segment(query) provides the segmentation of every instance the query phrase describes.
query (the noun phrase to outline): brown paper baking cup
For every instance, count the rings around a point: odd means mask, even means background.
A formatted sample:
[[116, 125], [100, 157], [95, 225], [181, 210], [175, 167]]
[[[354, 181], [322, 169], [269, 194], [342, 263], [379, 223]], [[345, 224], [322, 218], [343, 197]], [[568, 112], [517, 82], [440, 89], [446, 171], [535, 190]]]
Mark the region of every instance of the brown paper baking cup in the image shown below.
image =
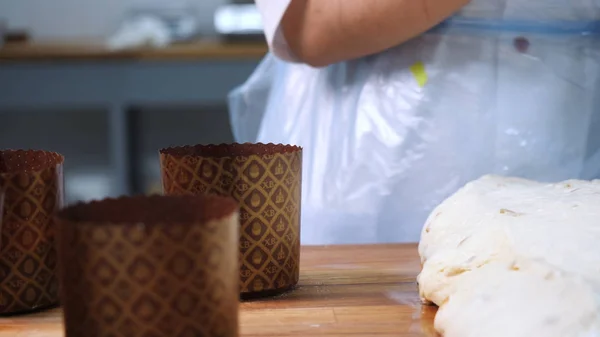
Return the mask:
[[161, 173], [164, 193], [168, 195], [195, 194], [214, 194], [234, 197], [240, 204], [240, 290], [242, 297], [249, 297], [276, 294], [289, 289], [297, 284], [299, 276], [300, 240], [300, 226], [302, 149], [296, 146], [267, 144], [223, 144], [216, 145], [176, 147], [160, 150]]
[[[1, 185], [0, 188], [0, 233], [2, 228], [2, 224], [4, 205], [4, 198], [5, 192], [3, 187]], [[0, 242], [0, 249], [2, 248], [1, 243], [1, 239]]]
[[[4, 197], [5, 193], [1, 185], [0, 188], [0, 234], [2, 230], [2, 223], [4, 208]], [[0, 252], [2, 248], [2, 240], [0, 240]], [[0, 276], [4, 276], [5, 275], [0, 275]]]
[[141, 196], [106, 200], [72, 206], [57, 214], [59, 271], [66, 332], [67, 337], [109, 336], [114, 337], [162, 337], [183, 336], [238, 337], [238, 287], [237, 278], [238, 264], [237, 247], [239, 220], [238, 206], [234, 199], [215, 196]]
[[5, 190], [0, 250], [0, 314], [11, 314], [28, 312], [56, 305], [58, 301], [58, 285], [56, 274], [55, 230], [52, 215], [64, 205], [63, 180], [63, 156], [52, 152], [28, 150], [0, 150], [0, 190]]

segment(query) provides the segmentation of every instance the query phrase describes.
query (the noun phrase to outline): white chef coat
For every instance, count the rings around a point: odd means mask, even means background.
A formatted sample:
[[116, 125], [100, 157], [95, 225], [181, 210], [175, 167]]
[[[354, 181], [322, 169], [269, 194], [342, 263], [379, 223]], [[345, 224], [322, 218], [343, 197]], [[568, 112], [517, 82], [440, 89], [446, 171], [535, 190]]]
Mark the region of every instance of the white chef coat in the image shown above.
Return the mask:
[[291, 1], [292, 0], [255, 0], [257, 6], [262, 16], [264, 33], [268, 44], [272, 52], [278, 57], [284, 60], [292, 62], [297, 61], [290, 50], [280, 27], [280, 23]]

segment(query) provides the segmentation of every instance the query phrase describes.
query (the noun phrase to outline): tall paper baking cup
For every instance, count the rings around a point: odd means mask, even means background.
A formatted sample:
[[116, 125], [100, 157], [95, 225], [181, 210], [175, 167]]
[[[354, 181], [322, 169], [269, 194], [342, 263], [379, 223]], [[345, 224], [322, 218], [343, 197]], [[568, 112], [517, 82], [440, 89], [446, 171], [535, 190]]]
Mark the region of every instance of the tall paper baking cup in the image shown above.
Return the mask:
[[108, 199], [70, 207], [55, 215], [60, 230], [57, 241], [62, 304], [64, 308], [66, 337], [110, 336], [115, 337], [162, 337], [183, 336], [238, 337], [238, 252], [237, 248], [239, 215], [237, 203], [233, 199], [215, 196], [142, 196]]
[[[2, 223], [4, 208], [4, 197], [5, 193], [2, 187], [0, 185], [0, 234], [2, 230]], [[0, 251], [2, 248], [2, 242], [0, 239]]]
[[52, 214], [64, 205], [63, 170], [64, 156], [53, 152], [29, 150], [0, 150], [0, 190], [5, 190], [0, 250], [0, 314], [8, 314], [23, 313], [52, 306], [58, 304], [58, 285], [56, 273], [55, 229]]
[[219, 145], [200, 145], [170, 148], [160, 150], [160, 158], [163, 189], [167, 195], [194, 194], [214, 194], [232, 196], [240, 203], [240, 290], [242, 297], [249, 297], [276, 294], [289, 289], [296, 285], [299, 279], [300, 237], [301, 182], [302, 172], [302, 149], [296, 146], [268, 144], [223, 144]]

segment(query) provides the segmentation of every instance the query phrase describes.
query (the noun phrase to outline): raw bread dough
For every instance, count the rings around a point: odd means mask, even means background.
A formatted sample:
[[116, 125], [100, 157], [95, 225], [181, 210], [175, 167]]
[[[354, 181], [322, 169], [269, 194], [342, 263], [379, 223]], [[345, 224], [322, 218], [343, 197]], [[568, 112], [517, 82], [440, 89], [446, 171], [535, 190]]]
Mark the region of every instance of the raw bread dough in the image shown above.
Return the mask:
[[435, 328], [446, 337], [519, 337], [524, 336], [565, 337], [584, 337], [600, 336], [600, 181], [582, 181], [572, 180], [554, 184], [540, 183], [522, 179], [496, 176], [486, 176], [468, 184], [445, 201], [432, 212], [423, 229], [419, 248], [423, 269], [418, 278], [421, 298], [441, 306], [435, 321]]

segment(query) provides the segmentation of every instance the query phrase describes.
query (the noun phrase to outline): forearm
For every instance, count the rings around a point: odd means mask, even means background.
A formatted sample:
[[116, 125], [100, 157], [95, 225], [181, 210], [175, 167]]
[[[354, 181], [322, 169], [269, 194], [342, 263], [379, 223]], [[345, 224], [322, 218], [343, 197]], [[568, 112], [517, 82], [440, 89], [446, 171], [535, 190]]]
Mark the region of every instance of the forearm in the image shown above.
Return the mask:
[[314, 66], [323, 66], [380, 52], [384, 50], [402, 43], [426, 31], [439, 23], [466, 4], [470, 0], [293, 0], [282, 21], [283, 33], [292, 51], [303, 61]]

